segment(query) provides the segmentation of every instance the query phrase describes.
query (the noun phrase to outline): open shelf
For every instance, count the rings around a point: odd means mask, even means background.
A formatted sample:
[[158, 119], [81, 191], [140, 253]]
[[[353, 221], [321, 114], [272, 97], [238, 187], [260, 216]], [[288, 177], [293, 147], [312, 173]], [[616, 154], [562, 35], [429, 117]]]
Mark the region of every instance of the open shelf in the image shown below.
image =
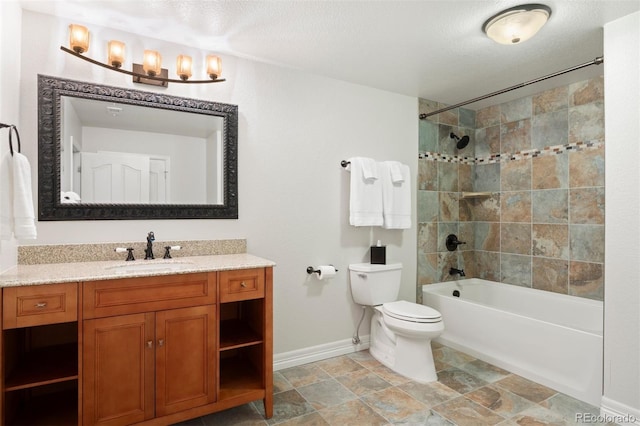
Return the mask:
[[11, 414], [7, 420], [7, 425], [52, 426], [50, 425], [63, 426], [78, 425], [78, 392], [76, 384], [73, 388], [66, 390], [38, 395], [27, 395], [31, 390], [23, 390], [18, 393], [26, 393], [20, 396], [20, 399], [13, 402], [12, 407]]
[[228, 319], [220, 322], [220, 345], [219, 347], [221, 351], [259, 344], [263, 342], [262, 337], [251, 328], [245, 321], [238, 319]]
[[6, 379], [4, 388], [6, 392], [29, 388], [67, 381], [76, 380], [78, 377], [78, 348], [77, 344], [64, 344], [31, 351], [24, 354], [9, 374]]
[[245, 356], [235, 356], [231, 357], [225, 357], [220, 359], [220, 385], [219, 400], [222, 400], [235, 397], [246, 393], [264, 390], [264, 386], [262, 382], [262, 376], [256, 367]]

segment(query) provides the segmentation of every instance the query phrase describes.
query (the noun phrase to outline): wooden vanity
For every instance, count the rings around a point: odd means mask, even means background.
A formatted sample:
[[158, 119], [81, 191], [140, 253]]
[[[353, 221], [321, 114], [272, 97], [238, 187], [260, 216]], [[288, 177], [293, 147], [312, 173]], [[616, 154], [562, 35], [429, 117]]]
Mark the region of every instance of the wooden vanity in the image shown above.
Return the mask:
[[133, 424], [168, 425], [262, 399], [266, 417], [271, 418], [273, 409], [272, 262], [253, 262], [254, 267], [225, 267], [221, 270], [195, 265], [192, 272], [74, 281], [35, 285], [2, 285], [2, 319], [0, 376], [3, 396], [0, 411], [4, 425], [128, 425]]

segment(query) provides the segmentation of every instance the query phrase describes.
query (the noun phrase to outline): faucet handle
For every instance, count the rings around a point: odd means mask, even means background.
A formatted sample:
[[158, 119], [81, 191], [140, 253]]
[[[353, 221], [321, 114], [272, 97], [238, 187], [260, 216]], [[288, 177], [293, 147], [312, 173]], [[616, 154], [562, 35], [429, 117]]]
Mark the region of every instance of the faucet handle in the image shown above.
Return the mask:
[[177, 245], [175, 246], [165, 246], [164, 248], [165, 250], [164, 259], [168, 259], [172, 258], [170, 252], [170, 250], [176, 250], [176, 251], [181, 249], [181, 246]]
[[128, 254], [126, 260], [127, 261], [131, 261], [135, 260], [133, 255], [133, 251], [134, 249], [130, 247], [131, 248], [125, 248], [119, 247], [114, 249], [115, 252], [120, 253], [128, 252]]
[[466, 244], [467, 243], [459, 240], [458, 241], [458, 237], [454, 234], [449, 234], [446, 239], [445, 244], [448, 251], [454, 251], [457, 249], [458, 245]]

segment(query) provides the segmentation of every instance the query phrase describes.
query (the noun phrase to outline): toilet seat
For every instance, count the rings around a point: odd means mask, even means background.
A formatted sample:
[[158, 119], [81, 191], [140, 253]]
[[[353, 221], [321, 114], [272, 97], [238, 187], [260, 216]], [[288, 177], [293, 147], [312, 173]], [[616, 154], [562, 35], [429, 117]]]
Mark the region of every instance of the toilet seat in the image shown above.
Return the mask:
[[442, 321], [441, 314], [435, 309], [419, 304], [401, 300], [392, 302], [384, 303], [382, 307], [383, 314], [399, 320], [420, 323], [434, 323]]

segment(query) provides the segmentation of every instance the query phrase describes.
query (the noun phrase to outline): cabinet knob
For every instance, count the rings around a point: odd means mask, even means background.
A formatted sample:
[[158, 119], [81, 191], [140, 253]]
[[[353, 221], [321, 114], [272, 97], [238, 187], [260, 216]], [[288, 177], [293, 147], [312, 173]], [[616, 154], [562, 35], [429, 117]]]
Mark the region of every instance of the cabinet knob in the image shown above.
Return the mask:
[[41, 309], [46, 307], [47, 305], [47, 303], [45, 302], [39, 302], [41, 303], [37, 303], [36, 302], [35, 307]]
[[242, 288], [246, 288], [247, 286], [245, 282], [246, 281], [242, 281], [240, 285]]
[[152, 340], [148, 340], [150, 341], [146, 341], [148, 342], [146, 343], [148, 348], [153, 348], [153, 342]]
[[158, 341], [158, 345], [159, 347], [163, 347], [164, 345], [164, 339], [159, 339]]

